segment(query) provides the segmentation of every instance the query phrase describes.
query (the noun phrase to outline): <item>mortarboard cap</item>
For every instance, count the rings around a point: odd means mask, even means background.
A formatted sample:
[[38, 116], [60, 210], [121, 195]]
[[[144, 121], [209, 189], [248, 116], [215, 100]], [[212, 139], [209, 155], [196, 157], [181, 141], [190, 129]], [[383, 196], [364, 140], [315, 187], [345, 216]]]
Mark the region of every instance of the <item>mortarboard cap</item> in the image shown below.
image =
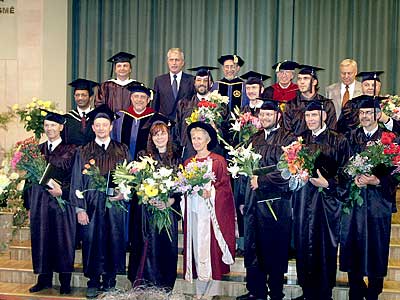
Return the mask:
[[45, 120], [52, 121], [62, 125], [65, 124], [66, 121], [64, 115], [58, 114], [60, 113], [52, 112], [44, 109], [40, 109], [43, 111], [47, 113], [44, 119]]
[[77, 90], [86, 90], [88, 91], [90, 96], [93, 95], [93, 88], [98, 85], [98, 83], [93, 81], [79, 78], [69, 83], [68, 85], [72, 86], [74, 88], [74, 92]]
[[324, 70], [324, 69], [319, 67], [308, 65], [298, 65], [298, 67], [297, 68], [301, 69], [300, 70], [298, 74], [309, 75], [310, 75], [315, 78], [317, 78], [317, 71]]
[[145, 93], [148, 97], [152, 97], [152, 95], [154, 91], [152, 89], [148, 88], [145, 86], [141, 84], [133, 84], [135, 85], [130, 85], [127, 87], [126, 87], [131, 93], [140, 92]]
[[377, 96], [361, 95], [360, 96], [353, 98], [350, 100], [354, 103], [356, 103], [356, 105], [355, 107], [359, 109], [362, 108], [371, 108], [380, 109], [380, 102], [383, 100], [389, 98], [387, 97]]
[[190, 71], [195, 71], [196, 73], [195, 77], [196, 76], [205, 76], [210, 75], [210, 71], [213, 70], [218, 69], [217, 67], [209, 66], [197, 66], [199, 67], [194, 67], [187, 69]]
[[293, 61], [285, 60], [280, 62], [279, 62], [272, 66], [272, 70], [273, 69], [277, 72], [281, 71], [282, 70], [293, 70], [297, 68], [298, 68], [299, 64]]
[[91, 111], [87, 114], [88, 118], [93, 121], [97, 119], [98, 118], [104, 118], [110, 120], [110, 122], [112, 122], [116, 119], [120, 117], [114, 113], [108, 106], [107, 104], [104, 104], [99, 106], [98, 107]]
[[383, 71], [371, 71], [367, 72], [361, 72], [356, 75], [358, 77], [362, 77], [362, 82], [363, 82], [367, 80], [375, 80], [380, 82], [380, 80], [379, 76], [385, 72]]
[[262, 84], [262, 82], [272, 77], [270, 77], [270, 76], [253, 71], [250, 71], [240, 76], [242, 79], [247, 80], [246, 83], [247, 84]]
[[322, 98], [324, 99], [303, 100], [300, 100], [305, 103], [305, 106], [304, 111], [309, 111], [318, 110], [325, 111], [325, 102], [331, 99]]
[[107, 62], [115, 63], [122, 62], [130, 62], [133, 58], [137, 57], [135, 55], [125, 52], [118, 52], [118, 53], [114, 55], [107, 60]]
[[223, 55], [218, 58], [218, 61], [222, 66], [226, 60], [233, 60], [233, 62], [237, 64], [241, 67], [244, 63], [244, 61], [240, 56], [233, 54], [229, 54], [227, 55]]
[[260, 108], [260, 109], [265, 110], [270, 110], [279, 111], [280, 109], [280, 104], [285, 102], [277, 100], [276, 100], [268, 98], [256, 98], [263, 101], [263, 103]]
[[155, 113], [149, 121], [151, 123], [151, 127], [152, 126], [156, 124], [164, 124], [169, 127], [171, 127], [175, 125], [175, 122], [171, 120], [167, 117], [164, 115], [160, 113]]

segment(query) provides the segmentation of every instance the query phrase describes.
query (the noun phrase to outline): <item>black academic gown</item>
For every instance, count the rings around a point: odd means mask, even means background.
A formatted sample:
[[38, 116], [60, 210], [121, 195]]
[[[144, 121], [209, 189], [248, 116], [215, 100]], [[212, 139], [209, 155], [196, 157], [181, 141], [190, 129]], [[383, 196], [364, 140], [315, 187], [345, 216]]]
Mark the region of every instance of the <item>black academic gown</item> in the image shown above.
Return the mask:
[[[73, 267], [75, 252], [75, 238], [76, 222], [75, 209], [67, 203], [65, 206], [65, 212], [61, 209], [55, 198], [51, 196], [43, 186], [34, 183], [25, 193], [24, 204], [25, 208], [30, 211], [30, 226], [33, 270], [35, 274], [42, 274], [55, 272], [64, 273], [68, 273], [73, 272]], [[70, 145], [60, 144], [50, 153], [47, 148], [48, 144], [46, 142], [39, 145], [40, 151], [45, 157], [47, 162], [60, 169], [65, 172], [61, 182], [62, 192], [62, 199], [68, 202], [71, 172], [75, 151], [75, 145]]]
[[[177, 275], [178, 245], [178, 223], [179, 217], [175, 212], [171, 212], [169, 216], [172, 224], [170, 230], [171, 241], [164, 229], [160, 234], [157, 229], [150, 224], [150, 220], [153, 216], [147, 210], [144, 205], [137, 205], [138, 198], [134, 195], [132, 206], [132, 211], [133, 222], [130, 223], [130, 232], [132, 239], [129, 259], [128, 274], [128, 278], [134, 285], [149, 285], [167, 289], [172, 291]], [[181, 163], [179, 151], [174, 151], [174, 157], [171, 159], [157, 153], [155, 159], [159, 162], [159, 166], [163, 166], [175, 168]], [[175, 201], [172, 206], [176, 211], [180, 211], [180, 195], [173, 195]], [[145, 151], [141, 151], [138, 156], [148, 155]]]
[[[261, 298], [265, 297], [265, 286], [267, 275], [275, 278], [268, 283], [271, 292], [270, 297], [275, 296], [277, 299], [282, 296], [284, 273], [287, 272], [288, 252], [290, 243], [292, 219], [291, 211], [292, 207], [291, 200], [291, 193], [288, 188], [288, 181], [282, 178], [280, 173], [275, 166], [275, 171], [258, 177], [258, 182], [259, 188], [255, 191], [251, 190], [249, 183], [247, 183], [244, 211], [245, 247], [244, 263], [248, 271], [247, 280], [247, 287], [251, 294]], [[282, 154], [282, 146], [287, 146], [296, 138], [282, 127], [269, 133], [267, 139], [265, 139], [265, 131], [263, 130], [254, 135], [251, 141], [256, 152], [262, 155], [260, 162], [260, 168], [277, 164]], [[277, 198], [280, 199], [269, 202], [277, 218], [277, 222], [274, 218], [266, 203], [259, 201]], [[254, 282], [260, 281], [260, 277], [265, 277], [264, 282], [260, 282], [258, 286], [253, 288]], [[261, 270], [254, 272], [250, 269], [255, 267]], [[257, 278], [250, 278], [255, 273]]]
[[[395, 199], [397, 182], [394, 177], [390, 175], [390, 171], [376, 174], [380, 181], [378, 186], [369, 185], [365, 188], [361, 188], [361, 196], [364, 202], [362, 206], [355, 205], [349, 214], [343, 214], [341, 226], [340, 271], [351, 272], [364, 276], [381, 277], [386, 276], [387, 272], [391, 226], [391, 220], [392, 212], [396, 211], [395, 204]], [[348, 137], [353, 155], [362, 152], [366, 147], [367, 142], [371, 140], [380, 140], [382, 133], [387, 130], [380, 128], [368, 140], [362, 128], [354, 129]]]
[[[300, 135], [307, 130], [307, 126], [305, 120], [304, 114], [307, 104], [306, 100], [303, 99], [302, 95], [298, 90], [297, 97], [291, 101], [287, 102], [285, 105], [285, 109], [283, 115], [283, 122], [285, 129], [292, 132], [296, 135]], [[325, 110], [327, 114], [326, 124], [329, 129], [336, 130], [336, 125], [337, 121], [335, 108], [333, 102], [330, 100], [326, 100], [324, 103]], [[315, 94], [313, 98], [308, 100], [323, 100], [327, 99], [319, 94]]]
[[75, 194], [76, 189], [82, 191], [90, 188], [91, 176], [83, 175], [82, 171], [90, 159], [94, 159], [102, 175], [107, 176], [109, 170], [114, 170], [117, 163], [123, 162], [125, 159], [129, 159], [127, 146], [112, 140], [107, 149], [103, 150], [98, 144], [93, 141], [80, 148], [77, 153], [73, 168], [70, 197], [73, 204], [85, 210], [89, 218], [89, 224], [82, 227], [82, 239], [83, 271], [85, 276], [91, 278], [95, 278], [100, 276], [104, 272], [112, 274], [125, 274], [126, 247], [125, 238], [125, 226], [127, 213], [121, 209], [114, 206], [111, 208], [106, 208], [106, 197], [105, 193], [98, 191], [89, 191], [84, 194], [84, 199], [77, 198]]
[[87, 116], [85, 119], [86, 121], [86, 125], [84, 128], [82, 125], [81, 118], [77, 109], [69, 111], [66, 115], [66, 123], [64, 124], [64, 128], [61, 134], [63, 141], [67, 144], [73, 144], [79, 146], [84, 145], [91, 141], [95, 140], [95, 135], [91, 127], [91, 123]]
[[332, 170], [330, 177], [326, 176], [329, 183], [329, 189], [324, 188], [321, 192], [309, 182], [299, 190], [293, 193], [292, 199], [293, 203], [293, 218], [294, 238], [296, 253], [296, 265], [298, 281], [303, 290], [306, 299], [318, 300], [331, 299], [332, 290], [336, 283], [337, 251], [339, 239], [339, 223], [341, 212], [341, 205], [340, 201], [346, 193], [346, 187], [341, 173], [350, 156], [350, 149], [346, 138], [342, 135], [327, 129], [314, 138], [310, 130], [306, 131], [302, 136], [305, 144], [309, 146], [312, 151], [319, 149], [324, 156], [322, 164]]

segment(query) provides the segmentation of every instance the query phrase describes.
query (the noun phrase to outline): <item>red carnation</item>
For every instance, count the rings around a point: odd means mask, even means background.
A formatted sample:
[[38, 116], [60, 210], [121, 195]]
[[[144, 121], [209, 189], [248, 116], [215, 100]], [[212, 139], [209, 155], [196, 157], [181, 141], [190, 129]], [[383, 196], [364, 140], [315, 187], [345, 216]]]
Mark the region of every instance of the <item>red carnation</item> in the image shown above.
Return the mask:
[[381, 140], [382, 144], [387, 145], [391, 144], [395, 138], [397, 136], [391, 132], [383, 132], [382, 135]]

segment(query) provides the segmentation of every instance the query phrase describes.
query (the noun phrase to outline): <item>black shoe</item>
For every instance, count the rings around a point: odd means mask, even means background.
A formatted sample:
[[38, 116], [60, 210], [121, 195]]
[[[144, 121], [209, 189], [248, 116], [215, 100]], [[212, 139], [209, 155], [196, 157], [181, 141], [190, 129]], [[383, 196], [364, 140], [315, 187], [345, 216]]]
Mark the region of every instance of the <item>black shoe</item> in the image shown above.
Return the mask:
[[61, 286], [60, 289], [60, 293], [61, 295], [66, 294], [70, 294], [71, 292], [71, 287], [69, 286]]
[[37, 283], [37, 284], [33, 286], [30, 289], [29, 287], [29, 292], [32, 293], [38, 292], [44, 289], [47, 289], [52, 287], [52, 285], [50, 284]]
[[236, 297], [236, 300], [258, 300], [258, 298], [255, 298], [257, 297], [253, 295], [249, 292], [245, 294], [240, 296]]
[[99, 291], [97, 287], [88, 287], [86, 293], [86, 297], [89, 298], [95, 298], [99, 295]]

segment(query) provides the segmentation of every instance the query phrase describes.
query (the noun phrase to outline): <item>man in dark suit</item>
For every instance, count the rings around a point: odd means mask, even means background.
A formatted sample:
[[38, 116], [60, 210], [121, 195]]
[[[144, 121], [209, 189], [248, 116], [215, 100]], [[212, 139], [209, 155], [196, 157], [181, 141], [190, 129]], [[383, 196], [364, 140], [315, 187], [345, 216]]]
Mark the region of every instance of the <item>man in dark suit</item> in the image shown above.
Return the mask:
[[153, 103], [153, 108], [173, 121], [176, 116], [176, 108], [179, 100], [185, 98], [190, 98], [195, 94], [194, 85], [194, 78], [192, 75], [181, 72], [185, 64], [183, 51], [179, 48], [170, 48], [167, 54], [167, 62], [169, 70], [169, 73], [161, 75], [155, 78], [154, 86], [155, 96]]

